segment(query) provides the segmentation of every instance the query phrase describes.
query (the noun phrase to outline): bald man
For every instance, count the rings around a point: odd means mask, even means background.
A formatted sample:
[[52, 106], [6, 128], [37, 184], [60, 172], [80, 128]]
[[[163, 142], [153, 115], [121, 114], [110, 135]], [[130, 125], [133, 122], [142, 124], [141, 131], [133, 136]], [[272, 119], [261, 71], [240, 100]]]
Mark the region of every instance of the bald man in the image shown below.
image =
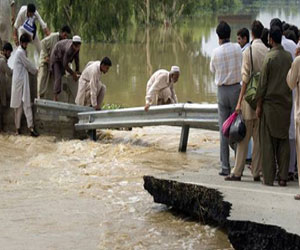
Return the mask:
[[170, 72], [166, 70], [162, 69], [158, 70], [152, 75], [148, 81], [147, 85], [146, 94], [145, 101], [146, 99], [145, 111], [148, 111], [150, 106], [153, 105], [161, 105], [168, 104], [177, 103], [178, 101], [174, 88], [174, 84], [178, 81], [180, 74], [180, 68], [177, 66], [172, 66]]

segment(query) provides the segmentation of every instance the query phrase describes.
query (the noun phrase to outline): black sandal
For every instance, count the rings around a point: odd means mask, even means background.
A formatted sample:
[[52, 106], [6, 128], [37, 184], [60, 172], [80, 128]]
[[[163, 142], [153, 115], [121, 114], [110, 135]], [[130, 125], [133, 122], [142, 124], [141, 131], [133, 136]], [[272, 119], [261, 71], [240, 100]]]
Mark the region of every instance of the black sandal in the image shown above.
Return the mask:
[[241, 181], [241, 177], [238, 177], [234, 175], [229, 176], [225, 177], [225, 181]]

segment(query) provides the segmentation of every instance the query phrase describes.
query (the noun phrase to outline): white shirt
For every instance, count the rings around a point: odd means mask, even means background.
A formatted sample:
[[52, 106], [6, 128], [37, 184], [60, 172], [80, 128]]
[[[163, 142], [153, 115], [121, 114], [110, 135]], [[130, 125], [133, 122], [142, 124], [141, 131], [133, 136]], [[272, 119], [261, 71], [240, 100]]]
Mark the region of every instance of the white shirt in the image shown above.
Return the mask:
[[90, 104], [94, 107], [98, 105], [97, 100], [98, 95], [103, 85], [101, 81], [102, 71], [101, 73], [100, 67], [101, 61], [90, 61], [87, 65], [83, 71], [79, 80], [79, 83], [78, 90], [75, 102], [78, 105], [83, 105]]
[[228, 85], [232, 85], [241, 82], [242, 78], [241, 74], [242, 60], [242, 52], [241, 48], [239, 44], [229, 42], [221, 45], [213, 51], [211, 60], [210, 65], [210, 69], [212, 73], [215, 73], [215, 82], [217, 86]]
[[22, 100], [23, 102], [25, 107], [31, 107], [30, 88], [29, 77], [28, 72], [29, 72], [34, 75], [37, 73], [37, 68], [33, 65], [35, 64], [31, 63], [27, 57], [26, 51], [20, 46], [16, 49], [15, 55], [15, 59], [13, 67], [12, 87], [11, 94], [11, 103], [10, 107], [13, 108], [17, 108], [21, 106]]
[[146, 104], [155, 105], [157, 105], [159, 95], [164, 89], [169, 88], [170, 88], [171, 93], [172, 103], [177, 103], [178, 101], [174, 88], [174, 83], [169, 80], [170, 73], [167, 70], [161, 69], [155, 72], [150, 78], [147, 83], [146, 94], [145, 101], [146, 99]]
[[286, 51], [288, 51], [291, 55], [294, 61], [295, 57], [296, 51], [297, 46], [292, 40], [288, 39], [283, 35], [282, 38], [282, 40], [281, 44]]
[[[23, 25], [28, 18], [27, 13], [27, 6], [22, 6], [18, 14], [15, 22], [14, 25], [15, 28], [18, 29]], [[32, 18], [34, 19], [34, 23], [37, 19], [43, 29], [47, 28], [47, 25], [43, 20], [39, 14], [37, 10], [36, 10]]]
[[250, 43], [246, 43], [248, 44], [245, 44], [243, 48], [241, 48], [242, 52], [244, 52], [249, 46], [250, 48]]

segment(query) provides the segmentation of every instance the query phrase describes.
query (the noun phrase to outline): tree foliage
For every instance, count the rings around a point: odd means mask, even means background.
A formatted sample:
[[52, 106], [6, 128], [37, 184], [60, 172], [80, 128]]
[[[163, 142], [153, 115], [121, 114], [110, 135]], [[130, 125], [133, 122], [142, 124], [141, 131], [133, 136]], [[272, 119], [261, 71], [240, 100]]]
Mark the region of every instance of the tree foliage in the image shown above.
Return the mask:
[[[39, 11], [52, 29], [57, 30], [64, 24], [68, 24], [72, 29], [73, 33], [80, 34], [84, 40], [91, 41], [108, 41], [112, 42], [118, 40], [125, 40], [128, 26], [137, 24], [138, 25], [146, 23], [148, 12], [149, 16], [150, 24], [166, 24], [164, 25], [175, 24], [183, 16], [196, 14], [194, 12], [205, 10], [216, 10], [225, 6], [232, 6], [239, 0], [113, 0], [108, 1], [100, 0], [58, 0], [54, 1], [44, 0], [36, 0]], [[147, 12], [147, 1], [149, 1], [149, 8]]]

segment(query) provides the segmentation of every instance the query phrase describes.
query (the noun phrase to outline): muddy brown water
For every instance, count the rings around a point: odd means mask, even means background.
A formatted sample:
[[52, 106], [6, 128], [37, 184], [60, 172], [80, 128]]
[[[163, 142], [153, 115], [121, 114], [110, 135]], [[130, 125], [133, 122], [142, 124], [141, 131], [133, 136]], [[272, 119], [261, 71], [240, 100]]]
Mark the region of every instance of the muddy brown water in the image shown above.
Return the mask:
[[195, 171], [208, 164], [217, 167], [218, 133], [192, 129], [189, 147], [190, 153], [182, 154], [177, 152], [180, 132], [180, 128], [160, 127], [151, 127], [130, 131], [105, 131], [101, 136], [102, 140], [98, 142], [73, 140], [67, 141], [58, 141], [52, 137], [40, 137], [36, 139], [25, 136], [0, 135], [0, 164], [1, 168], [0, 183], [0, 241], [1, 249], [231, 249], [225, 233], [218, 229], [203, 225], [171, 210], [163, 205], [155, 204], [152, 198], [143, 188], [143, 175], [172, 172], [184, 169]]
[[[72, 140], [68, 141], [58, 141], [52, 137], [42, 137], [35, 139], [26, 136], [0, 135], [0, 249], [135, 249], [202, 249], [207, 250], [232, 249], [224, 232], [218, 228], [209, 227], [173, 212], [163, 205], [155, 204], [151, 196], [144, 190], [142, 176], [181, 170], [196, 171], [203, 166], [219, 167], [218, 142], [218, 133], [192, 129], [187, 154], [177, 153], [180, 132], [179, 128], [159, 127], [154, 128], [135, 129], [131, 132], [119, 131], [106, 131], [98, 142]], [[100, 59], [106, 55], [111, 57], [113, 66], [108, 74], [103, 77], [103, 81], [107, 86], [106, 103], [115, 103], [130, 107], [144, 105], [145, 86], [149, 77], [156, 69], [163, 68], [169, 69], [174, 64], [181, 67], [181, 76], [175, 87], [180, 102], [184, 101], [215, 103], [217, 90], [213, 82], [213, 76], [209, 70], [209, 62], [212, 51], [218, 44], [215, 29], [219, 15], [206, 15], [182, 20], [176, 27], [138, 28], [129, 28], [128, 41], [111, 44], [103, 43], [83, 44], [81, 54], [81, 69], [90, 60]], [[239, 20], [233, 10], [225, 15], [232, 27], [232, 39], [235, 40], [236, 30], [244, 26], [249, 28], [252, 19], [260, 19], [266, 27], [274, 16], [300, 26], [300, 6], [298, 1], [267, 1], [260, 5], [256, 3], [248, 6], [252, 12]], [[30, 50], [30, 58], [34, 57]], [[9, 63], [13, 63], [13, 55]]]

